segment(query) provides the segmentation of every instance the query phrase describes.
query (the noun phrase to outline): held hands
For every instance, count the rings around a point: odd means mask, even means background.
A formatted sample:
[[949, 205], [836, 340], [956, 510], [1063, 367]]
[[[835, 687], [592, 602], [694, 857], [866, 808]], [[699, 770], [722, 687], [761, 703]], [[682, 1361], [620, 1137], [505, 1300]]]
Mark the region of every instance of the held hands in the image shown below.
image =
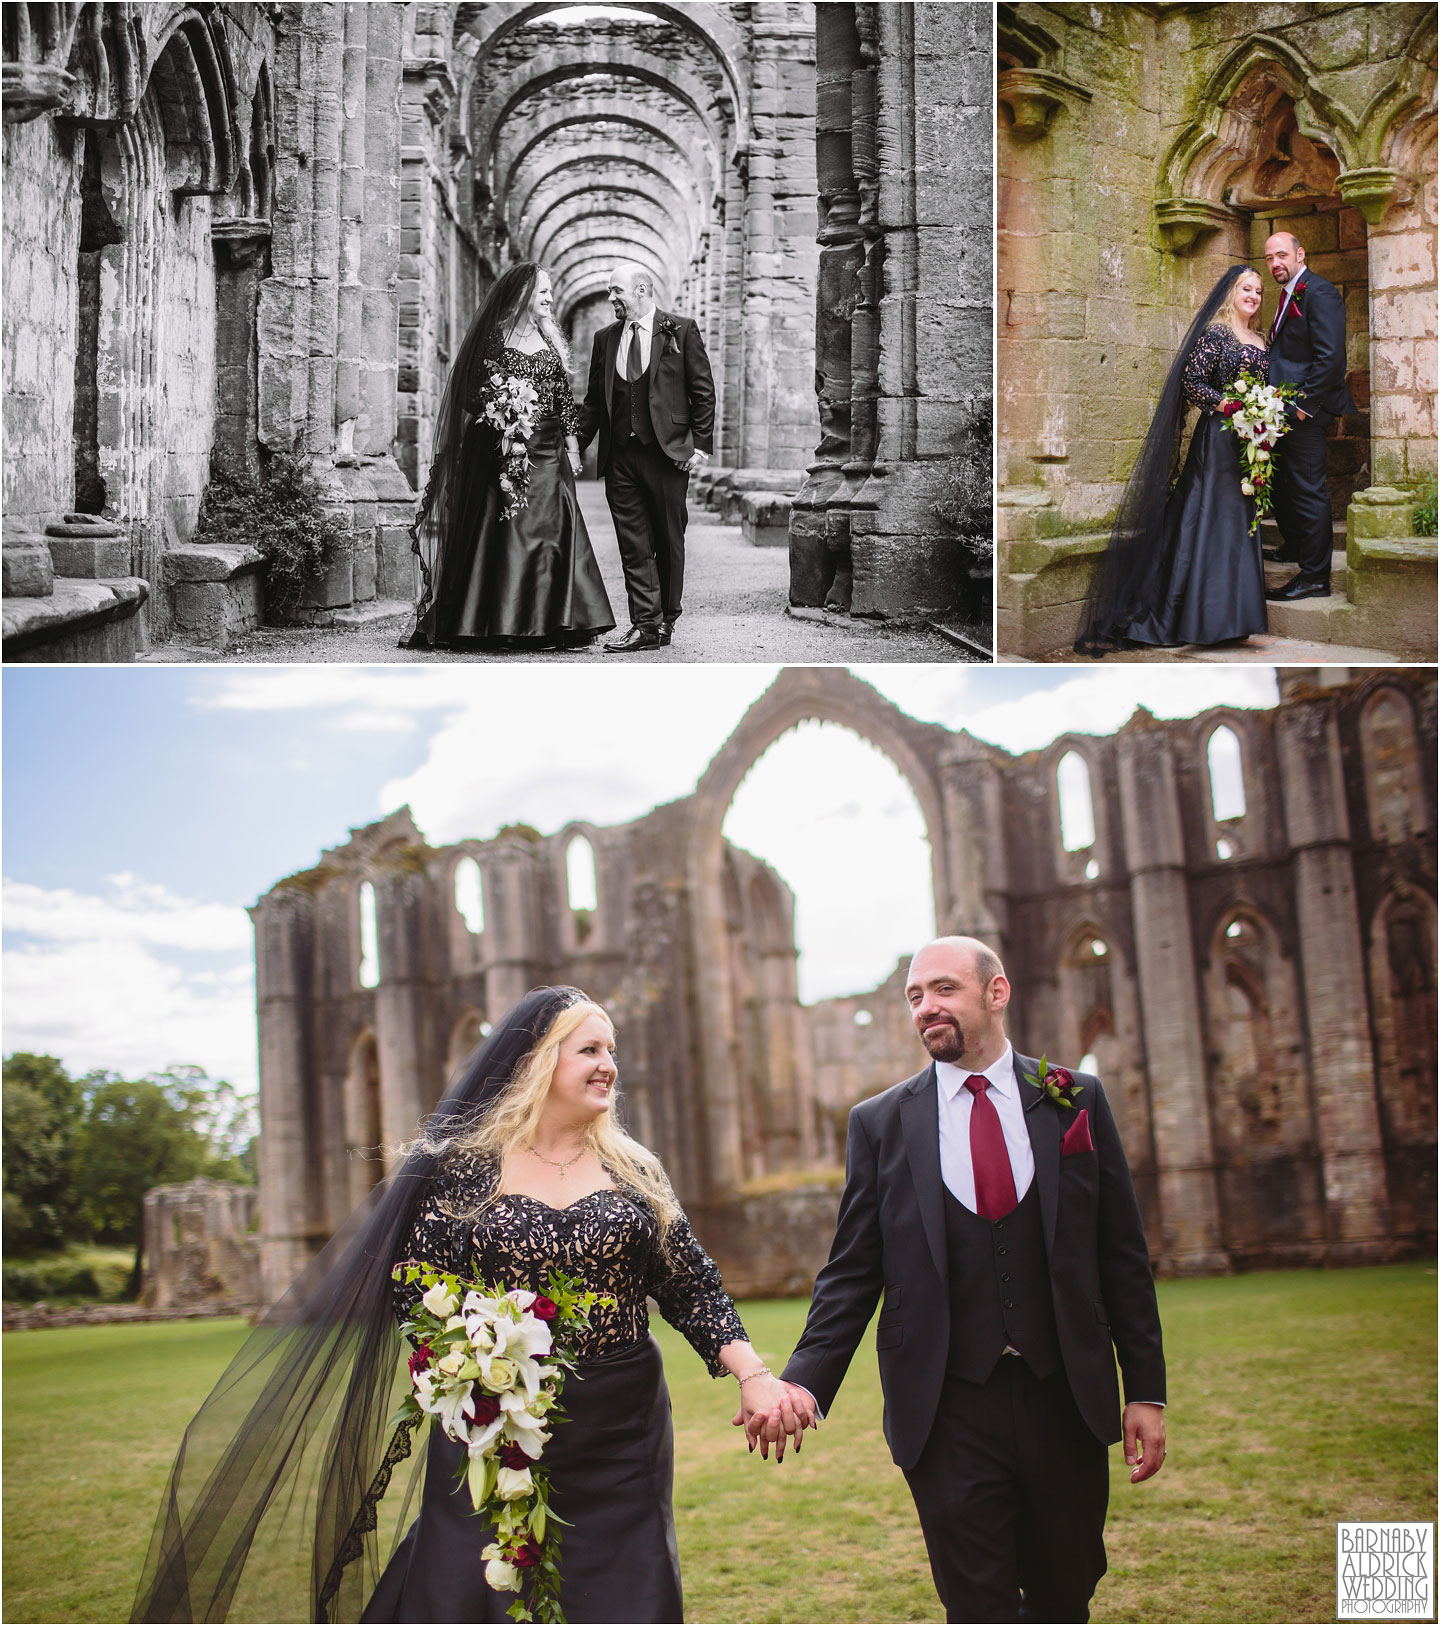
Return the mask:
[[770, 1445], [775, 1445], [777, 1462], [783, 1461], [787, 1440], [793, 1439], [795, 1452], [799, 1452], [804, 1429], [818, 1427], [813, 1400], [804, 1389], [766, 1375], [748, 1382], [742, 1389], [740, 1409], [732, 1420], [734, 1426], [744, 1426], [749, 1450], [753, 1453], [758, 1443], [763, 1458], [768, 1460]]
[[1138, 1484], [1158, 1473], [1164, 1462], [1166, 1433], [1163, 1407], [1154, 1404], [1133, 1402], [1125, 1406], [1123, 1416], [1123, 1441], [1125, 1462], [1133, 1469], [1130, 1476], [1132, 1484]]

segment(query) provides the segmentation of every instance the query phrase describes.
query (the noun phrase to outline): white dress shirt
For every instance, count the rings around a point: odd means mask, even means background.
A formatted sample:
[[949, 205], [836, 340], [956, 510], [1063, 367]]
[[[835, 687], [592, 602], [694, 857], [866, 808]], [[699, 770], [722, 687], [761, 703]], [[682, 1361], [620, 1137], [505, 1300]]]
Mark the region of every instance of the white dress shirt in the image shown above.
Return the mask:
[[[973, 1075], [969, 1070], [938, 1059], [935, 1064], [938, 1089], [940, 1163], [943, 1181], [951, 1194], [971, 1212], [977, 1212], [970, 1134], [971, 1115], [976, 1101], [965, 1081]], [[999, 1117], [1011, 1166], [1017, 1201], [1023, 1198], [1034, 1179], [1034, 1158], [1015, 1072], [1013, 1048], [1007, 1041], [1002, 1055], [982, 1074], [988, 1081], [986, 1095]]]
[[632, 321], [638, 322], [637, 336], [640, 346], [640, 366], [642, 374], [649, 366], [654, 318], [658, 307], [653, 306], [646, 316], [638, 318], [626, 317], [616, 357], [616, 375], [622, 379], [626, 378], [629, 352], [632, 337], [631, 326]]

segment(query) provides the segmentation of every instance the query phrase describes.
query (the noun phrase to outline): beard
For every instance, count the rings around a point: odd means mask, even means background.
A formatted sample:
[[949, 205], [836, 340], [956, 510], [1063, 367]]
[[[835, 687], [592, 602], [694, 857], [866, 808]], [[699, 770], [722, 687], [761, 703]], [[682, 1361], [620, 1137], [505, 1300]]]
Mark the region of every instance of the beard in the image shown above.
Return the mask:
[[957, 1061], [965, 1054], [967, 1047], [965, 1038], [957, 1024], [948, 1019], [942, 1024], [934, 1025], [920, 1034], [922, 1043], [933, 1059], [952, 1063]]

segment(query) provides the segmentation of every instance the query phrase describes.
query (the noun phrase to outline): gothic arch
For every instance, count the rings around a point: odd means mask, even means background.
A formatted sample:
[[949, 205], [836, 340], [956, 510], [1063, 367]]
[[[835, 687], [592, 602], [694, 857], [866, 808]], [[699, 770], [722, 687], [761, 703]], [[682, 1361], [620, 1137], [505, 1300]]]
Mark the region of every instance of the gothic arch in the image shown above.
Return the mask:
[[930, 842], [937, 930], [952, 930], [957, 907], [951, 855], [955, 845], [946, 825], [939, 759], [948, 731], [909, 718], [867, 684], [842, 669], [786, 668], [749, 710], [703, 774], [692, 797], [686, 868], [691, 906], [701, 1085], [696, 1097], [704, 1102], [708, 1135], [706, 1183], [713, 1188], [734, 1187], [743, 1163], [738, 1107], [744, 1092], [726, 1035], [734, 1030], [735, 1013], [727, 956], [723, 821], [739, 784], [766, 749], [799, 723], [809, 720], [830, 721], [849, 729], [888, 756], [907, 780], [919, 804]]
[[1364, 774], [1367, 823], [1372, 841], [1396, 844], [1427, 832], [1432, 823], [1426, 803], [1420, 748], [1411, 696], [1398, 685], [1381, 680], [1366, 696], [1360, 710], [1358, 733]]
[[452, 1079], [466, 1058], [478, 1045], [483, 1037], [484, 1015], [479, 1009], [473, 1006], [464, 1010], [452, 1026], [446, 1045], [445, 1076], [447, 1080]]
[[378, 1153], [382, 1139], [378, 1040], [374, 1027], [367, 1024], [354, 1039], [350, 1047], [342, 1090], [346, 1168], [347, 1205], [352, 1208], [362, 1200], [384, 1173], [384, 1161]]

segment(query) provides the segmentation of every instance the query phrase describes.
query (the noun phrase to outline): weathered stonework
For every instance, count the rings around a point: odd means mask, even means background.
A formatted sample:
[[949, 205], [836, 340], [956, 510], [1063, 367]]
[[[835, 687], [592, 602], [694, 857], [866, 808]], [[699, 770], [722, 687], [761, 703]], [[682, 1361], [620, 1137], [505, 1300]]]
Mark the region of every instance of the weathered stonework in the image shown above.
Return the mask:
[[202, 1178], [184, 1184], [153, 1187], [144, 1198], [144, 1236], [141, 1304], [151, 1312], [191, 1312], [203, 1309], [243, 1313], [256, 1309], [260, 1301], [257, 1190], [253, 1187]]
[[948, 460], [959, 455], [962, 429], [989, 397], [992, 337], [990, 88], [993, 69], [988, 8], [968, 4], [868, 5], [832, 4], [817, 7], [817, 166], [821, 208], [815, 375], [823, 435], [791, 516], [791, 603], [876, 616], [962, 615], [989, 630], [989, 597], [971, 578], [960, 540], [936, 513]]
[[[273, 1299], [373, 1184], [490, 1020], [541, 981], [573, 981], [610, 1006], [621, 1029], [626, 1110], [633, 1130], [661, 1156], [704, 1241], [739, 1291], [801, 1292], [827, 1250], [849, 1107], [924, 1065], [903, 1004], [903, 965], [878, 989], [805, 1007], [797, 1002], [792, 894], [770, 867], [724, 842], [720, 830], [735, 790], [758, 756], [787, 730], [810, 717], [844, 724], [887, 753], [911, 784], [928, 828], [939, 929], [982, 935], [1002, 952], [1016, 992], [1011, 1026], [1017, 1048], [1077, 1065], [1088, 1055], [1107, 1086], [1136, 1176], [1156, 1264], [1174, 1273], [1389, 1258], [1435, 1246], [1435, 680], [1429, 671], [1286, 673], [1279, 707], [1162, 723], [1142, 711], [1113, 738], [1070, 737], [1020, 757], [907, 716], [843, 670], [787, 669], [746, 715], [689, 795], [618, 828], [574, 824], [550, 837], [522, 828], [432, 849], [401, 809], [262, 896], [255, 908], [261, 1061], [261, 1240], [265, 1297]], [[1082, 851], [1063, 846], [1056, 765], [1072, 751], [1088, 764], [1095, 837]], [[1245, 812], [1216, 815], [1206, 757], [1220, 727], [1233, 731], [1243, 768]], [[598, 907], [572, 909], [566, 882], [571, 844], [583, 836], [594, 853]], [[469, 860], [478, 865], [481, 914], [464, 891]], [[376, 954], [366, 955], [372, 898]]]
[[[1238, 259], [1263, 267], [1262, 244], [1272, 230], [1293, 230], [1306, 245], [1310, 264], [1340, 288], [1347, 303], [1348, 383], [1359, 409], [1332, 429], [1329, 462], [1342, 598], [1274, 609], [1273, 631], [1427, 660], [1436, 652], [1435, 539], [1413, 537], [1417, 489], [1435, 469], [1435, 15], [1432, 6], [1236, 4], [1215, 7], [1001, 4], [998, 15], [999, 525], [1000, 649], [1031, 656], [1070, 646], [1088, 581], [1181, 337], [1217, 276]], [[1267, 275], [1262, 324], [1271, 320], [1279, 292]]]

